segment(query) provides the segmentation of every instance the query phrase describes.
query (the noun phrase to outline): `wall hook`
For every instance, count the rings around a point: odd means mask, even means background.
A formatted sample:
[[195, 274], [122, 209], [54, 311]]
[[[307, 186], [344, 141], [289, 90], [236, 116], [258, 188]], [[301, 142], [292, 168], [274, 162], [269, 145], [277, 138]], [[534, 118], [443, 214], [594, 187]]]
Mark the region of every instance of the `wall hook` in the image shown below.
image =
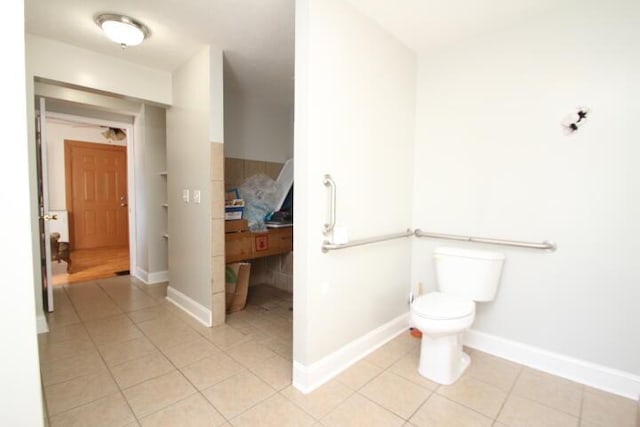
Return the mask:
[[585, 107], [578, 107], [575, 112], [571, 113], [566, 116], [562, 122], [562, 125], [565, 131], [565, 134], [571, 134], [578, 130], [580, 126], [582, 126], [590, 115], [591, 112], [589, 108]]

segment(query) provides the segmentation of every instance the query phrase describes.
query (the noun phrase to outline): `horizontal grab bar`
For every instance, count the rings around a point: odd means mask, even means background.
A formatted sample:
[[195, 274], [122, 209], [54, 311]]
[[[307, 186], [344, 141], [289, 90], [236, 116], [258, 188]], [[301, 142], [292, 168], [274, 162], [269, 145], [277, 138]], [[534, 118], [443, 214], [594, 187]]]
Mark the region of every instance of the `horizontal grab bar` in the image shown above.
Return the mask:
[[332, 243], [328, 241], [324, 241], [322, 245], [322, 252], [325, 253], [332, 250], [338, 250], [358, 246], [380, 242], [385, 241], [407, 237], [412, 237], [415, 233], [408, 229], [407, 231], [400, 233], [391, 234], [369, 238], [360, 239], [352, 241], [347, 243], [337, 244]]
[[456, 235], [452, 234], [446, 234], [425, 232], [419, 229], [415, 229], [415, 237], [422, 237], [442, 239], [464, 241], [489, 244], [509, 246], [554, 251], [558, 248], [555, 242], [546, 240], [542, 243], [507, 240], [478, 237]]

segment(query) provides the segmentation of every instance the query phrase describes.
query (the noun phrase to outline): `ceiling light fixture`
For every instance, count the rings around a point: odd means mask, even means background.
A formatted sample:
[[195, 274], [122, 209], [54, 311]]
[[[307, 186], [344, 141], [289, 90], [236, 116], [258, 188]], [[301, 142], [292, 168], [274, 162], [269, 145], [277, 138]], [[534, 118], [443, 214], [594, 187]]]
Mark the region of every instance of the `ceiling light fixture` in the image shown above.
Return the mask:
[[129, 46], [139, 45], [142, 41], [150, 36], [150, 30], [143, 24], [130, 17], [118, 14], [101, 14], [95, 17], [95, 22], [103, 31], [106, 36], [113, 41], [121, 45], [123, 49]]

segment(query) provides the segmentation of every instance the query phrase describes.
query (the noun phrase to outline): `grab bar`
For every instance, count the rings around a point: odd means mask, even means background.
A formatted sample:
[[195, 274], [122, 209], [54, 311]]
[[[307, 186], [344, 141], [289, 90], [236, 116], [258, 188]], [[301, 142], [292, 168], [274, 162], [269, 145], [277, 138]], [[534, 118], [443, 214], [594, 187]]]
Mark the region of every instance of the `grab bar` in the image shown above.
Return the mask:
[[463, 241], [509, 246], [544, 250], [553, 251], [557, 250], [557, 245], [555, 242], [547, 240], [541, 243], [496, 239], [479, 237], [463, 236], [459, 235], [435, 233], [425, 232], [419, 229], [415, 229], [415, 237], [422, 237], [442, 239]]
[[335, 244], [328, 241], [324, 241], [322, 245], [322, 252], [325, 253], [332, 250], [338, 250], [358, 246], [380, 242], [385, 241], [407, 237], [413, 236], [415, 233], [408, 229], [407, 231], [400, 233], [391, 234], [369, 238], [366, 238], [352, 241], [347, 243], [339, 244]]
[[329, 222], [323, 225], [323, 234], [327, 235], [334, 229], [336, 221], [336, 185], [334, 181], [329, 174], [325, 174], [323, 181], [323, 185], [329, 188], [330, 192], [329, 218]]

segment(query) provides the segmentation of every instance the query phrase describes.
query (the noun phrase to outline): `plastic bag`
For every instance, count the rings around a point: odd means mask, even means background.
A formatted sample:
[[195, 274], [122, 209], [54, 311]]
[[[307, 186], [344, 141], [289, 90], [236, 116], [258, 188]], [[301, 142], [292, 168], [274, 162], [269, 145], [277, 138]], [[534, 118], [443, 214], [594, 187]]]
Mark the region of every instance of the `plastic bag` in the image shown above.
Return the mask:
[[245, 201], [245, 217], [248, 222], [249, 229], [254, 232], [261, 231], [266, 231], [265, 219], [274, 212], [280, 192], [279, 186], [273, 179], [266, 175], [262, 174], [249, 176], [239, 188], [241, 198]]

